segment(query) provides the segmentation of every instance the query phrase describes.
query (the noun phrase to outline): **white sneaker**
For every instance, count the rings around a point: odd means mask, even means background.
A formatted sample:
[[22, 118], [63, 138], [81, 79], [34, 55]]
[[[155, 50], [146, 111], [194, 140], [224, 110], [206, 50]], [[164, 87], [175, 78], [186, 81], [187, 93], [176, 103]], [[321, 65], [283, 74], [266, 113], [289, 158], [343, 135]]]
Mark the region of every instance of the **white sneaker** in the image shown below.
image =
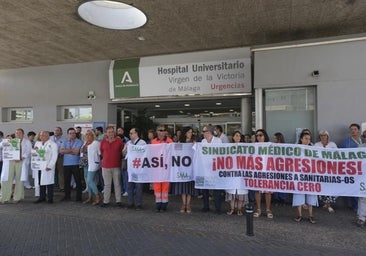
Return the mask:
[[327, 209], [329, 213], [334, 213], [335, 212], [333, 208], [329, 206]]
[[26, 189], [32, 189], [32, 186], [28, 184], [28, 185], [25, 186]]
[[127, 191], [126, 193], [125, 191], [122, 195], [122, 196], [127, 197], [128, 195]]
[[88, 191], [88, 187], [86, 187], [85, 190], [82, 191], [82, 193], [87, 193]]

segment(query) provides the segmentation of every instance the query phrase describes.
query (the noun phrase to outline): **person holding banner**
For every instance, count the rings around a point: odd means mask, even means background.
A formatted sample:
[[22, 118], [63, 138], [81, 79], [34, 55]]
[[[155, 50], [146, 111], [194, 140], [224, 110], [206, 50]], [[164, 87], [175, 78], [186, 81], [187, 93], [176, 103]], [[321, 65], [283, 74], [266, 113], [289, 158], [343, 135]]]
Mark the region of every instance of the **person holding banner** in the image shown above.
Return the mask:
[[[317, 195], [303, 194], [293, 194], [293, 207], [297, 207], [297, 217], [293, 219], [295, 220], [293, 221], [300, 222], [303, 220], [302, 213], [302, 207], [305, 203], [308, 207], [308, 219], [311, 224], [315, 224], [316, 223], [314, 219], [313, 212], [313, 206], [318, 206], [318, 199]], [[307, 132], [305, 131], [300, 134], [299, 142], [301, 142], [298, 144], [306, 145], [308, 146], [311, 142], [311, 135]]]
[[58, 157], [58, 147], [56, 143], [50, 139], [49, 132], [47, 131], [40, 131], [40, 141], [37, 141], [34, 146], [34, 150], [38, 153], [39, 156], [44, 158], [45, 164], [44, 169], [37, 170], [33, 170], [33, 176], [35, 181], [36, 193], [37, 196], [38, 186], [39, 188], [39, 198], [33, 203], [40, 203], [46, 201], [46, 193], [48, 200], [47, 202], [51, 204], [53, 203], [53, 189], [55, 178], [55, 172], [56, 164]]
[[[288, 195], [287, 193], [279, 192], [274, 192], [273, 195], [273, 199], [275, 203], [275, 206], [281, 206], [285, 205], [285, 203], [287, 199]], [[285, 143], [285, 139], [283, 134], [280, 132], [275, 132], [273, 136], [273, 143]]]
[[[232, 215], [234, 213], [235, 209], [235, 201], [237, 201], [237, 214], [238, 216], [242, 216], [243, 214], [242, 210], [243, 204], [248, 194], [248, 190], [241, 190], [237, 189], [233, 188], [235, 189], [226, 190], [227, 196], [227, 198], [230, 202], [230, 209], [227, 213], [228, 215]], [[243, 142], [243, 137], [240, 131], [235, 131], [232, 136], [232, 139], [233, 143], [239, 143]]]
[[18, 128], [15, 132], [15, 138], [16, 148], [13, 152], [17, 151], [18, 155], [6, 160], [3, 157], [3, 168], [1, 176], [1, 186], [2, 188], [1, 203], [5, 203], [10, 201], [12, 190], [13, 181], [15, 181], [15, 186], [13, 198], [13, 203], [18, 203], [22, 199], [24, 199], [24, 189], [23, 182], [26, 178], [27, 173], [28, 171], [31, 154], [32, 146], [30, 141], [24, 137], [24, 129]]
[[[194, 181], [189, 181], [187, 182], [177, 182], [172, 184], [172, 190], [175, 195], [181, 195], [182, 201], [182, 205], [180, 209], [181, 214], [182, 213], [186, 212], [187, 213], [191, 213], [191, 196], [195, 194]], [[195, 143], [196, 141], [195, 137], [193, 135], [193, 131], [192, 127], [183, 127], [183, 130], [180, 137], [178, 141], [180, 143]]]
[[[320, 141], [314, 144], [315, 147], [330, 148], [338, 148], [337, 146], [334, 142], [330, 141], [329, 140], [329, 135], [328, 131], [324, 130], [321, 130], [319, 133], [319, 139]], [[324, 203], [324, 206], [323, 207], [330, 213], [334, 213], [334, 209], [331, 206], [331, 204], [336, 202], [336, 198], [338, 197], [332, 196], [327, 196], [321, 195], [320, 197], [319, 195], [319, 200]]]
[[[156, 211], [159, 212], [162, 210], [166, 212], [168, 204], [169, 183], [170, 182], [156, 182], [154, 183], [153, 184], [154, 191], [156, 206]], [[167, 132], [165, 126], [163, 125], [159, 125], [156, 130], [157, 133], [157, 137], [152, 140], [150, 144], [172, 143], [172, 139], [167, 136]]]
[[[263, 192], [265, 195], [266, 217], [267, 216], [268, 219], [273, 219], [273, 214], [271, 210], [271, 200], [272, 192]], [[269, 137], [267, 133], [264, 129], [258, 129], [255, 134], [256, 139], [256, 143], [260, 143], [269, 142]], [[254, 211], [253, 217], [255, 217], [257, 218], [261, 216], [261, 192], [259, 191], [255, 191], [255, 200], [257, 205], [257, 209], [255, 213]]]
[[[128, 204], [127, 209], [131, 209], [135, 208], [136, 211], [142, 210], [142, 201], [143, 187], [143, 183], [129, 182], [128, 181], [128, 186], [127, 190], [128, 196]], [[139, 129], [137, 128], [131, 128], [129, 132], [130, 138], [130, 139], [125, 145], [123, 151], [123, 156], [125, 156], [126, 158], [128, 145], [144, 145], [147, 143], [142, 139], [140, 139], [141, 133]], [[127, 165], [127, 169], [122, 171], [128, 172], [128, 167]], [[135, 195], [135, 199], [134, 201], [134, 197]], [[127, 162], [127, 157], [126, 160]]]
[[[215, 144], [223, 143], [221, 142], [223, 141], [219, 138], [214, 136], [214, 128], [212, 125], [208, 125], [203, 127], [202, 131], [204, 139], [203, 139], [201, 143], [204, 144], [210, 143]], [[212, 191], [214, 192], [213, 193], [215, 205], [215, 211], [217, 214], [221, 214], [221, 190], [216, 189]], [[209, 191], [208, 189], [204, 189], [202, 190], [203, 200], [203, 207], [202, 212], [207, 212], [210, 210], [209, 207]]]

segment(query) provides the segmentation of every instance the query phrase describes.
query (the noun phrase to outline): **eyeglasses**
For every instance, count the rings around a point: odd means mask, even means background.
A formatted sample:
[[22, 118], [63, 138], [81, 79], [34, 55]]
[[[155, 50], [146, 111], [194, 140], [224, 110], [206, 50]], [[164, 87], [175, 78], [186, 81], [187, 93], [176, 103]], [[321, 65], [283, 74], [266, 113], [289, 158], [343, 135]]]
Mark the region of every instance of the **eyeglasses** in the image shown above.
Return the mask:
[[163, 129], [160, 129], [157, 131], [161, 132], [165, 132], [167, 130]]
[[203, 134], [204, 133], [208, 132], [208, 130], [202, 130]]
[[261, 134], [257, 134], [254, 136], [259, 137], [263, 137], [265, 135]]

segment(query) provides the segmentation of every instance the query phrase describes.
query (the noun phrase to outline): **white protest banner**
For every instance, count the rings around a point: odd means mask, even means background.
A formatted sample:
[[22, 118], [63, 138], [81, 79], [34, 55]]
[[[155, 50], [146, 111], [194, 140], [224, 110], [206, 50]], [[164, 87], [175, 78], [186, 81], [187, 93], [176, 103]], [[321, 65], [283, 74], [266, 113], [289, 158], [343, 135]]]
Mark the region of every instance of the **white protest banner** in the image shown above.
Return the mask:
[[171, 144], [139, 145], [129, 145], [127, 151], [129, 181], [138, 183], [157, 182], [164, 182], [168, 181], [173, 182], [184, 182], [193, 180], [192, 160], [194, 152], [191, 143], [173, 143]]
[[10, 140], [8, 139], [4, 139], [2, 143], [3, 149], [2, 154], [3, 160], [20, 160], [21, 156], [20, 155], [20, 139], [15, 138]]
[[246, 189], [266, 191], [274, 191], [292, 193], [324, 195], [366, 196], [366, 148], [340, 149], [317, 148], [309, 146], [286, 144], [263, 143], [249, 144], [241, 143], [237, 144], [222, 144], [218, 145], [202, 144], [197, 144], [194, 158], [195, 184], [196, 188], [209, 189]]
[[195, 152], [190, 148], [193, 144], [173, 144], [149, 145], [139, 146], [131, 145], [129, 149], [128, 162], [129, 180], [135, 182], [159, 182], [163, 181], [178, 182], [194, 180], [196, 189], [246, 189], [266, 191], [274, 191], [292, 193], [343, 196], [361, 196], [366, 197], [366, 148], [338, 149], [319, 148], [295, 144], [285, 144], [263, 143], [248, 144], [242, 143], [234, 144], [230, 143], [222, 144], [204, 144], [198, 143], [194, 144]]
[[45, 170], [47, 165], [47, 160], [46, 162], [45, 156], [46, 150], [44, 149], [39, 149], [38, 152], [36, 150], [32, 150], [31, 157], [31, 169], [36, 171], [41, 170]]

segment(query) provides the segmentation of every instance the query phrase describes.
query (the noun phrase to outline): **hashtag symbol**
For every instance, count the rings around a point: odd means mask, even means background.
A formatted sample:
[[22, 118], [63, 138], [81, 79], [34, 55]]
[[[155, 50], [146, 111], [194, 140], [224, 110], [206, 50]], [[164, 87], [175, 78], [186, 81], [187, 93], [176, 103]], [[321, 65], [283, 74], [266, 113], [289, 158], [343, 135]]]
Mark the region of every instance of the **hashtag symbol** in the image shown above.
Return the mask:
[[139, 168], [141, 164], [141, 158], [135, 158], [132, 162], [133, 164], [133, 168]]

